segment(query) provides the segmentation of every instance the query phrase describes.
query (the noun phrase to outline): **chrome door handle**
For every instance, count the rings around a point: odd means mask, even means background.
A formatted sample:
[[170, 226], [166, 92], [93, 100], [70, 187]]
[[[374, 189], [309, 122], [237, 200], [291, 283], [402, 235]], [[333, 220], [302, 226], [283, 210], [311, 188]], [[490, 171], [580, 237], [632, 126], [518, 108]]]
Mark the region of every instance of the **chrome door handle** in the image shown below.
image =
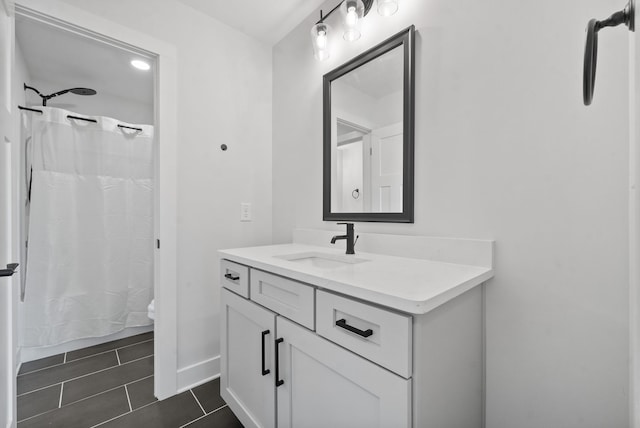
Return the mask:
[[7, 277], [11, 276], [15, 273], [17, 268], [20, 265], [17, 263], [11, 263], [6, 265], [6, 269], [0, 269], [0, 277]]

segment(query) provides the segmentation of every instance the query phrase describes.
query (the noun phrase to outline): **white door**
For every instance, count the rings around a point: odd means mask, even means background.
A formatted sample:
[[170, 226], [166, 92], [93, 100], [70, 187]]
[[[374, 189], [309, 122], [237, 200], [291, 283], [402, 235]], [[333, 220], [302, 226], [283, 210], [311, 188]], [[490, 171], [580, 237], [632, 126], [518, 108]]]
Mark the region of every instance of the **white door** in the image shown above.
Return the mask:
[[[11, 93], [13, 58], [14, 34], [13, 1], [3, 0], [0, 6], [0, 181], [0, 270], [12, 261], [12, 252], [11, 215], [12, 209], [11, 148], [13, 124], [12, 119]], [[16, 411], [15, 384], [15, 344], [13, 338], [14, 317], [12, 292], [13, 282], [12, 277], [0, 277], [0, 409], [0, 426], [14, 427], [16, 423], [15, 419]]]
[[275, 428], [275, 379], [274, 366], [275, 314], [223, 288], [221, 294], [222, 307], [221, 314], [221, 395], [245, 428]]
[[402, 212], [403, 208], [402, 194], [403, 184], [403, 136], [402, 123], [374, 130], [371, 135], [371, 162], [372, 212]]
[[277, 387], [277, 419], [279, 428], [406, 428], [411, 426], [411, 381], [400, 377], [318, 336], [312, 332], [279, 316], [277, 322], [278, 337], [285, 340], [279, 346], [277, 354], [282, 384]]

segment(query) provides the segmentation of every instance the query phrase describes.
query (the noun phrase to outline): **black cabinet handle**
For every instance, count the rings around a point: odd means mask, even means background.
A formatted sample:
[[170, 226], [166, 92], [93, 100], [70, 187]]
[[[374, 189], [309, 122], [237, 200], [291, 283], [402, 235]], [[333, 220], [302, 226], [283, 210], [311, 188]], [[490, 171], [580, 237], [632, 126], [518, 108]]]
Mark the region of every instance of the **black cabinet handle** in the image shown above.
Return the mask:
[[368, 329], [363, 331], [355, 327], [351, 326], [347, 324], [345, 319], [341, 319], [335, 322], [336, 326], [340, 327], [354, 333], [366, 338], [371, 336], [373, 333], [372, 329]]
[[6, 269], [0, 269], [0, 277], [7, 277], [12, 276], [15, 272], [19, 264], [17, 263], [11, 263], [6, 265]]
[[232, 275], [234, 274], [228, 273], [224, 275], [225, 277], [226, 278], [234, 281], [240, 279], [240, 278], [241, 277], [237, 276]]
[[276, 361], [275, 370], [275, 386], [278, 387], [284, 384], [284, 380], [280, 380], [279, 359], [279, 344], [283, 342], [284, 340], [283, 338], [279, 338], [275, 340], [275, 357]]
[[270, 370], [265, 368], [265, 337], [270, 334], [270, 330], [266, 330], [262, 332], [262, 341], [261, 345], [262, 351], [262, 367], [261, 365], [262, 375], [264, 376], [270, 373]]

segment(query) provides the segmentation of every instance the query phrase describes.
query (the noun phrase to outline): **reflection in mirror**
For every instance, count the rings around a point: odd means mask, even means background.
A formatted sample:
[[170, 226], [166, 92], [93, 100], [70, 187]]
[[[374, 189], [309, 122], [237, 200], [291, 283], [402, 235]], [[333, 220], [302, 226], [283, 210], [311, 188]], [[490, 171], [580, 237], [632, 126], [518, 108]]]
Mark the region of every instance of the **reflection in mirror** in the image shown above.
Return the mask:
[[414, 28], [411, 26], [324, 76], [324, 186], [323, 219], [329, 220], [413, 222], [413, 136], [414, 132], [413, 109], [414, 102], [413, 49]]
[[331, 86], [332, 114], [332, 199], [331, 212], [402, 212], [403, 106], [403, 47], [399, 46], [333, 81]]

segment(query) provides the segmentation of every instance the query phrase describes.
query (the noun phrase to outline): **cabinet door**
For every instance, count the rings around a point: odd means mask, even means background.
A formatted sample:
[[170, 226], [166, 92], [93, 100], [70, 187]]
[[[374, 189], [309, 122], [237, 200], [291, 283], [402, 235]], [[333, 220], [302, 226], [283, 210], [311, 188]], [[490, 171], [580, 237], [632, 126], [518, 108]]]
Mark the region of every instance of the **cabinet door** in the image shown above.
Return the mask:
[[221, 289], [222, 308], [221, 318], [221, 395], [245, 428], [275, 428], [275, 398], [273, 361], [274, 363], [275, 314], [227, 290]]
[[279, 375], [283, 383], [277, 387], [277, 415], [279, 428], [343, 428], [405, 428], [411, 426], [411, 380], [405, 379], [358, 356], [285, 319], [279, 317], [277, 321], [278, 337], [285, 339], [278, 345]]

